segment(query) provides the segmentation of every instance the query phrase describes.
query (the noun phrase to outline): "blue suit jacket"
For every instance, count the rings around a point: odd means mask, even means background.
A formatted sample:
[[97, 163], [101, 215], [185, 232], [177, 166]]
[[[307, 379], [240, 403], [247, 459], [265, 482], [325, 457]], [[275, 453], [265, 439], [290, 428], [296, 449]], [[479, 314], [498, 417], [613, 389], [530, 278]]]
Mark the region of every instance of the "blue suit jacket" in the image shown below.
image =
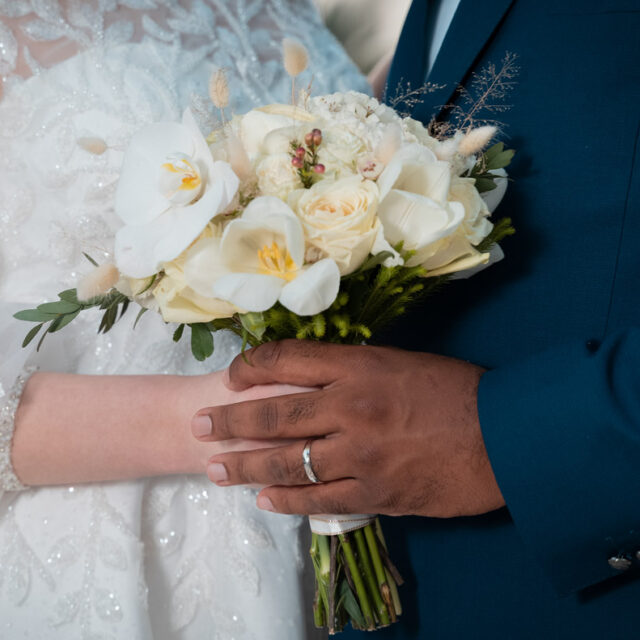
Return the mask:
[[[465, 638], [564, 639], [640, 638], [640, 533], [640, 162], [638, 144], [640, 91], [640, 8], [638, 0], [462, 0], [428, 80], [448, 85], [446, 90], [429, 95], [412, 116], [427, 122], [449, 98], [453, 89], [491, 61], [498, 65], [507, 50], [519, 55], [520, 81], [511, 95], [512, 109], [497, 116], [504, 124], [507, 143], [519, 151], [508, 171], [514, 179], [497, 214], [511, 216], [518, 233], [504, 242], [505, 260], [466, 281], [455, 282], [393, 328], [385, 340], [402, 347], [456, 356], [488, 367], [479, 389], [479, 414], [488, 453], [508, 508], [484, 516], [446, 520], [422, 518], [383, 519], [393, 554], [408, 584], [401, 591], [406, 611], [398, 625], [377, 633], [376, 638], [460, 639]], [[392, 67], [390, 88], [402, 79], [418, 87], [425, 79], [426, 34], [429, 30], [427, 0], [414, 0]], [[634, 565], [626, 572], [610, 568], [607, 558], [626, 553]]]

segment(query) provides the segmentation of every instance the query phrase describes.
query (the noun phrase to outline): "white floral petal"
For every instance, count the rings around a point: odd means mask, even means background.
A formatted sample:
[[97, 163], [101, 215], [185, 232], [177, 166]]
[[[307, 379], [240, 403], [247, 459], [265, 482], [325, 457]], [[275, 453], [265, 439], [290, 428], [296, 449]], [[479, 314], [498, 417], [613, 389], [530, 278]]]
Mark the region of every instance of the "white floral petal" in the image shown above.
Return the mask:
[[422, 165], [405, 165], [400, 175], [394, 185], [394, 189], [406, 191], [422, 195], [430, 198], [443, 205], [448, 198], [451, 180], [451, 171], [450, 166], [447, 162], [438, 161]]
[[243, 220], [259, 221], [268, 216], [283, 216], [290, 217], [297, 219], [294, 212], [284, 201], [277, 197], [273, 196], [260, 196], [253, 199], [246, 207], [242, 215]]
[[380, 192], [380, 199], [382, 200], [394, 186], [402, 172], [405, 165], [426, 165], [437, 161], [435, 154], [429, 149], [417, 143], [412, 143], [401, 148], [393, 157], [378, 179], [377, 182]]
[[[498, 244], [494, 244], [491, 248], [488, 255], [488, 260], [479, 260], [477, 265], [467, 266], [462, 270], [456, 271], [451, 277], [451, 279], [466, 279], [494, 264], [500, 261], [504, 258], [504, 254], [501, 248]], [[488, 254], [481, 254], [480, 255], [485, 256]]]
[[186, 254], [184, 265], [184, 277], [187, 285], [199, 295], [207, 297], [212, 295], [213, 286], [217, 279], [229, 272], [222, 261], [220, 248], [221, 242], [220, 238], [202, 238]]
[[337, 265], [333, 259], [323, 259], [306, 269], [294, 280], [285, 285], [280, 295], [280, 302], [286, 307], [300, 316], [307, 316], [316, 314], [325, 310], [333, 303], [337, 296], [340, 284], [340, 273]]
[[261, 274], [239, 273], [230, 273], [220, 277], [214, 284], [212, 293], [217, 298], [228, 301], [235, 305], [248, 311], [259, 312], [266, 311], [276, 303], [285, 283], [283, 279], [273, 276]]
[[381, 204], [378, 213], [385, 230], [385, 236], [391, 244], [396, 244], [403, 240], [408, 247], [422, 247], [451, 234], [464, 219], [464, 208], [460, 203], [452, 202], [443, 207], [431, 199], [415, 194], [393, 189]]
[[187, 129], [178, 123], [156, 123], [144, 128], [133, 136], [125, 154], [115, 200], [115, 211], [126, 224], [145, 224], [170, 207], [169, 203], [159, 191], [157, 185], [161, 165], [169, 154], [177, 152], [191, 155], [193, 151], [193, 140]]
[[230, 222], [223, 233], [221, 247], [222, 258], [231, 271], [251, 272], [260, 268], [259, 253], [265, 246], [271, 246], [274, 242], [279, 245], [285, 243], [285, 236], [281, 229], [270, 228], [258, 222], [247, 221], [241, 218]]
[[192, 140], [194, 157], [199, 161], [204, 162], [210, 171], [213, 167], [213, 157], [204, 137], [199, 128], [191, 110], [188, 107], [183, 113], [182, 123], [191, 136]]
[[122, 273], [135, 278], [147, 277], [157, 272], [163, 263], [174, 259], [195, 240], [209, 222], [226, 205], [225, 184], [221, 181], [214, 183], [201, 199], [193, 205], [172, 208], [147, 224], [135, 226], [131, 225], [123, 227], [116, 235], [115, 249], [117, 266]]
[[500, 177], [495, 180], [496, 188], [490, 191], [482, 193], [481, 196], [485, 202], [490, 214], [494, 212], [502, 200], [506, 192], [508, 184], [507, 173], [503, 168], [491, 172]]

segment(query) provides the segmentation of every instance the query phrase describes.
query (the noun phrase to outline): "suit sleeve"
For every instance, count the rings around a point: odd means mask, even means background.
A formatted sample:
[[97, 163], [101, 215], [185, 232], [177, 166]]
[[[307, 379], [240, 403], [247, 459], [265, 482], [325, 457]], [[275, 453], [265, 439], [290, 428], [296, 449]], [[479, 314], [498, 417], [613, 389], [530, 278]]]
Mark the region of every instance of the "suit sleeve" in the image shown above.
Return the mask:
[[538, 559], [560, 593], [566, 594], [605, 580], [621, 572], [608, 564], [609, 557], [624, 555], [639, 567], [635, 554], [640, 548], [640, 327], [612, 334], [599, 345], [576, 341], [487, 372], [481, 379], [478, 395], [480, 421], [491, 464], [511, 515], [522, 538]]

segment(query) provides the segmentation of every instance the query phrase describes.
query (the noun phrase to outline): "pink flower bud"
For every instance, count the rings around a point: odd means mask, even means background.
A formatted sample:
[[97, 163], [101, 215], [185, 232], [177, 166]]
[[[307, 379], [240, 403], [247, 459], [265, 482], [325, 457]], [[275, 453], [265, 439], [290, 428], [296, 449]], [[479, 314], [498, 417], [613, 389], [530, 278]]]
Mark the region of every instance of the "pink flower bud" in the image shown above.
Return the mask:
[[318, 174], [323, 174], [325, 171], [325, 167], [324, 165], [319, 163], [313, 166], [313, 171]]
[[306, 134], [304, 139], [307, 146], [311, 146], [313, 143], [313, 132], [310, 132]]
[[297, 156], [292, 158], [291, 162], [294, 167], [298, 168], [302, 168], [303, 166], [303, 160]]
[[316, 129], [314, 129], [313, 138], [313, 142], [316, 147], [320, 145], [322, 142], [322, 134], [320, 130]]
[[295, 154], [297, 158], [303, 159], [306, 153], [306, 151], [303, 147], [299, 146], [295, 151]]

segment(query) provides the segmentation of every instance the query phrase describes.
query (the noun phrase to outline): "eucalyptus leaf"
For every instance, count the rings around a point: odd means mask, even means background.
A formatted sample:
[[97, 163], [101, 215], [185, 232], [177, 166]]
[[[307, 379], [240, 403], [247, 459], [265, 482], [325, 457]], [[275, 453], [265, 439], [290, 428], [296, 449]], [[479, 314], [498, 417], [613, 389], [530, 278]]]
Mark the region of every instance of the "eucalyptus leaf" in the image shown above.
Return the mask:
[[37, 310], [49, 314], [63, 314], [72, 313], [76, 311], [80, 308], [79, 304], [62, 300], [55, 302], [45, 303], [38, 305]]
[[184, 332], [185, 324], [180, 324], [174, 332], [173, 335], [173, 341], [176, 342], [180, 341]]
[[26, 335], [23, 341], [22, 346], [23, 348], [27, 346], [36, 336], [44, 325], [41, 323], [31, 328], [29, 332]]
[[475, 187], [479, 193], [483, 193], [494, 190], [497, 186], [493, 178], [485, 177], [475, 177]]
[[148, 310], [148, 308], [144, 307], [142, 307], [138, 313], [135, 320], [133, 325], [133, 329], [135, 329], [138, 323], [141, 318]]
[[50, 321], [56, 317], [57, 317], [57, 314], [51, 313], [47, 313], [38, 309], [28, 309], [17, 312], [12, 316], [19, 320], [42, 323]]
[[488, 171], [492, 171], [503, 168], [509, 165], [515, 154], [515, 150], [509, 149], [499, 153], [494, 156], [488, 161], [486, 163], [486, 168]]
[[211, 356], [214, 350], [214, 346], [213, 335], [204, 323], [196, 323], [189, 325], [191, 328], [191, 347], [194, 357], [199, 361], [204, 361], [207, 357]]
[[77, 297], [77, 289], [70, 289], [60, 292], [58, 295], [60, 299], [72, 303], [79, 304]]
[[59, 317], [52, 323], [49, 329], [49, 333], [53, 333], [61, 329], [69, 324], [72, 320], [76, 318], [79, 313], [80, 313], [81, 309], [77, 309], [76, 311]]

